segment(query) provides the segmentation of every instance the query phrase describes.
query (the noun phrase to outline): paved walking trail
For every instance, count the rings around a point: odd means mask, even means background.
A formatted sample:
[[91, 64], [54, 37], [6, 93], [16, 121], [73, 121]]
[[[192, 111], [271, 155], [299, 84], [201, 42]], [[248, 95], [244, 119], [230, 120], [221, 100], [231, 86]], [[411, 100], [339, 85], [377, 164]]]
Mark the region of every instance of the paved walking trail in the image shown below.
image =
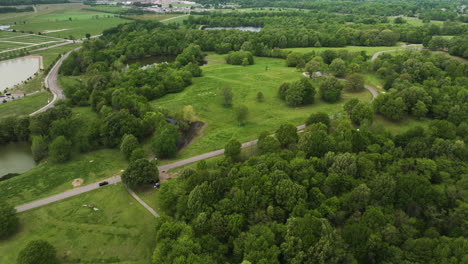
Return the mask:
[[159, 217], [159, 214], [156, 213], [153, 208], [152, 208], [147, 204], [139, 197], [136, 195], [134, 191], [128, 188], [127, 187], [128, 192], [142, 205], [153, 215], [156, 217]]
[[[62, 193], [29, 203], [22, 205], [16, 207], [17, 212], [22, 212], [49, 204], [58, 201], [81, 194], [87, 192], [100, 188], [105, 188], [105, 186], [100, 187], [98, 183], [95, 183], [88, 185], [67, 191]], [[166, 172], [170, 169], [179, 167], [202, 160], [222, 155], [224, 153], [224, 149], [214, 151], [210, 152], [200, 155], [161, 166], [158, 168], [160, 173]], [[150, 207], [140, 199], [139, 199], [133, 191], [129, 190], [131, 195], [154, 215], [157, 214], [154, 210], [149, 210]], [[114, 176], [114, 177], [107, 179], [101, 181], [107, 181], [111, 184], [115, 184], [121, 182], [121, 176]], [[256, 139], [242, 144], [242, 148], [244, 148], [255, 145], [258, 140]], [[300, 131], [305, 129], [305, 125], [301, 125], [296, 128]]]
[[[42, 206], [80, 194], [100, 188], [106, 188], [98, 186], [98, 182], [67, 191], [63, 193], [52, 196], [16, 207], [17, 212], [22, 212]], [[70, 52], [66, 54], [59, 60], [46, 78], [46, 82], [54, 93], [54, 100], [46, 106], [31, 114], [32, 115], [46, 110], [53, 107], [53, 102], [55, 102], [56, 98], [65, 98], [57, 83], [57, 77], [58, 69], [62, 62], [70, 53]], [[171, 169], [179, 167], [202, 160], [218, 156], [224, 154], [224, 149], [214, 151], [210, 152], [168, 164], [159, 167], [159, 172], [164, 173]], [[154, 215], [159, 216], [156, 212], [137, 196], [133, 191], [129, 190], [131, 195]], [[120, 175], [104, 180], [109, 182], [109, 184], [115, 184], [122, 181]], [[242, 149], [256, 144], [258, 140], [256, 139], [242, 144]], [[365, 88], [371, 92], [373, 97], [374, 98], [378, 96], [378, 92], [371, 87], [366, 85]], [[296, 128], [300, 131], [305, 129], [305, 125], [301, 125]], [[378, 56], [374, 55], [373, 60]]]

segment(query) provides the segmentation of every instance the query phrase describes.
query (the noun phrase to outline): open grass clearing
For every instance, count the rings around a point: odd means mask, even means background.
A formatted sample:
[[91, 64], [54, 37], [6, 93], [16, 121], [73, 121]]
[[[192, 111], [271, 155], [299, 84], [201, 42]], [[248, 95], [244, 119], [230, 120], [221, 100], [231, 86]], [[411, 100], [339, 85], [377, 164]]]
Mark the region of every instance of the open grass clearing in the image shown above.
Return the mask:
[[374, 118], [373, 125], [372, 123], [372, 128], [383, 128], [394, 134], [397, 134], [402, 133], [408, 130], [417, 126], [427, 127], [430, 123], [430, 119], [426, 119], [418, 120], [412, 117], [408, 116], [404, 118], [404, 120], [397, 122], [389, 120], [380, 115], [375, 115]]
[[84, 38], [86, 33], [93, 35], [100, 34], [104, 30], [129, 21], [112, 14], [81, 9], [85, 6], [81, 4], [69, 3], [71, 4], [50, 5], [46, 5], [40, 8], [38, 12], [22, 16], [0, 18], [0, 24], [11, 25], [13, 29], [20, 31], [31, 32], [35, 33], [42, 32], [50, 32], [46, 35], [61, 38], [68, 38], [71, 36], [74, 38]]
[[64, 42], [65, 40], [58, 38], [48, 36], [29, 34], [22, 33], [16, 32], [0, 32], [1, 33], [11, 33], [9, 34], [0, 34], [0, 51], [7, 52], [10, 50], [18, 49], [19, 48], [32, 49], [40, 45], [43, 46], [48, 46]]
[[[6, 240], [0, 241], [0, 263], [16, 263], [16, 259], [19, 252], [30, 240], [45, 239], [57, 248], [57, 255], [62, 263], [108, 263], [131, 264], [146, 264], [151, 262], [151, 257], [154, 247], [155, 227], [155, 218], [142, 206], [130, 196], [122, 184], [108, 186], [55, 203], [19, 214], [21, 229], [19, 233]], [[82, 205], [93, 205], [100, 210], [96, 211]]]
[[27, 96], [23, 98], [6, 103], [0, 104], [0, 118], [8, 117], [10, 116], [27, 115], [37, 110], [47, 103], [53, 96], [49, 93], [44, 91], [33, 95]]
[[386, 91], [383, 89], [384, 81], [374, 73], [365, 73], [364, 76], [365, 84], [370, 86], [379, 92], [379, 93], [384, 92]]
[[120, 174], [128, 165], [121, 153], [115, 149], [103, 149], [89, 153], [77, 155], [67, 162], [62, 164], [54, 164], [46, 160], [39, 164], [37, 167], [6, 181], [0, 182], [0, 192], [2, 195], [2, 199], [16, 206], [56, 194], [72, 189], [72, 181], [77, 178], [82, 178], [85, 185]]
[[[306, 106], [292, 108], [276, 97], [278, 88], [283, 82], [292, 82], [301, 78], [301, 73], [294, 68], [285, 67], [285, 61], [281, 59], [265, 58], [257, 57], [255, 65], [245, 67], [225, 64], [223, 55], [208, 55], [208, 64], [202, 67], [204, 76], [193, 80], [193, 84], [180, 93], [168, 95], [152, 102], [153, 106], [166, 108], [172, 111], [180, 111], [185, 105], [192, 105], [199, 120], [206, 123], [203, 134], [184, 149], [177, 158], [181, 159], [222, 148], [229, 139], [234, 137], [243, 142], [257, 138], [260, 132], [265, 131], [273, 132], [281, 124], [287, 122], [297, 125], [303, 124], [305, 119], [312, 113], [321, 111], [331, 115], [341, 111], [344, 103], [351, 98], [358, 98], [364, 101], [371, 101], [371, 94], [365, 90], [359, 93], [343, 93], [342, 100], [333, 104], [322, 102], [316, 94], [316, 103]], [[249, 109], [249, 116], [245, 125], [239, 126], [235, 119], [234, 110], [240, 104], [246, 105]], [[223, 87], [231, 87], [234, 92], [233, 107], [223, 107], [220, 92]], [[256, 99], [257, 92], [262, 92], [265, 98], [264, 102], [258, 103]], [[314, 80], [315, 85], [318, 91], [318, 80]]]

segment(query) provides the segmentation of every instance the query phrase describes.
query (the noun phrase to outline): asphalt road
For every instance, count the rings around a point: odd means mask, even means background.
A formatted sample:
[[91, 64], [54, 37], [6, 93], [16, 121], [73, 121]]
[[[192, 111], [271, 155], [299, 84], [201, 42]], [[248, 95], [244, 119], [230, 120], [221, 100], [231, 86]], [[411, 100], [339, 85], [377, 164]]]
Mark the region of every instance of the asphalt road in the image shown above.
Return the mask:
[[53, 99], [46, 105], [34, 112], [29, 115], [32, 116], [43, 112], [53, 107], [57, 100], [61, 100], [65, 99], [65, 97], [61, 88], [59, 87], [57, 79], [59, 69], [64, 60], [69, 56], [71, 52], [79, 50], [82, 47], [78, 47], [71, 51], [70, 51], [64, 55], [60, 58], [49, 72], [45, 78], [44, 81], [45, 87], [49, 88], [53, 95]]
[[[364, 88], [367, 90], [372, 94], [373, 98], [374, 99], [379, 95], [377, 91], [370, 86], [368, 85], [364, 85]], [[303, 76], [305, 76], [305, 77], [309, 78], [309, 74], [307, 72], [303, 72]], [[345, 81], [345, 79], [337, 78], [340, 80]], [[327, 76], [327, 74], [324, 74], [324, 76]]]
[[[394, 50], [389, 50], [381, 51], [374, 53], [371, 59], [371, 61], [373, 61], [379, 56], [384, 53], [399, 51], [403, 51], [407, 49], [392, 49]], [[403, 45], [403, 47], [406, 47], [413, 50], [421, 50], [423, 49], [421, 44], [405, 44], [407, 45]]]
[[[77, 188], [62, 193], [29, 203], [15, 207], [18, 213], [29, 210], [49, 204], [58, 201], [100, 188], [105, 188], [105, 186], [101, 187], [96, 183]], [[31, 115], [36, 113], [41, 110], [44, 111], [52, 107], [53, 107], [53, 103], [56, 98], [64, 98], [63, 94], [57, 83], [57, 79], [58, 69], [62, 62], [69, 54], [70, 52], [62, 57], [55, 65], [46, 78], [46, 84], [48, 81], [49, 86], [54, 93], [54, 100], [43, 108], [42, 108]], [[222, 155], [224, 153], [224, 149], [214, 151], [210, 152], [168, 164], [160, 166], [158, 168], [160, 172], [166, 172], [171, 169], [179, 167], [202, 160]], [[122, 181], [120, 176], [117, 176], [104, 180], [109, 182], [109, 184], [114, 184]], [[242, 144], [242, 149], [254, 145], [259, 141], [256, 139]], [[378, 92], [366, 84], [365, 88], [371, 92], [373, 97], [374, 98], [378, 96]], [[130, 194], [141, 203], [139, 198], [130, 190]], [[305, 125], [301, 125], [296, 128], [300, 131], [305, 129]], [[156, 216], [157, 212], [151, 213]], [[142, 204], [146, 207], [144, 201]], [[47, 107], [47, 109], [43, 109]]]
[[[97, 183], [93, 183], [82, 187], [77, 188], [55, 195], [39, 200], [35, 201], [15, 207], [17, 212], [21, 212], [33, 209], [39, 207], [74, 196], [97, 189], [101, 188], [105, 188], [105, 186], [101, 187]], [[222, 155], [224, 152], [224, 148], [219, 150], [213, 151], [186, 159], [178, 161], [158, 167], [160, 172], [166, 172], [170, 169], [179, 167], [202, 160]], [[107, 181], [111, 184], [115, 184], [121, 182], [121, 176], [114, 176], [114, 177], [107, 179], [101, 181]], [[241, 147], [244, 148], [257, 144], [258, 140], [257, 139], [244, 143], [243, 143]], [[296, 128], [300, 131], [305, 129], [305, 125], [301, 125]], [[135, 197], [136, 195], [129, 190], [130, 194], [141, 203], [140, 200]], [[158, 213], [149, 211], [156, 216]], [[144, 201], [142, 205], [146, 207]]]
[[[100, 188], [97, 182], [92, 184], [88, 185], [70, 190], [59, 194], [55, 195], [39, 200], [34, 201], [26, 204], [15, 207], [17, 212], [21, 212], [25, 211], [39, 207], [58, 201], [93, 190]], [[105, 180], [109, 182], [109, 184], [113, 184], [117, 183], [121, 181], [121, 177], [113, 177]]]

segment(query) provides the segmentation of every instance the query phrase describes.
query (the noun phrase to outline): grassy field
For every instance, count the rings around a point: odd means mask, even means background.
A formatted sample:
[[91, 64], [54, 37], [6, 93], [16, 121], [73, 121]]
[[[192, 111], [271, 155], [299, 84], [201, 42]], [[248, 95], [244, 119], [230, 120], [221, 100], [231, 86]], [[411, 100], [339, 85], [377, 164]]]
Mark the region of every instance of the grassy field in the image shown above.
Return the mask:
[[[256, 64], [245, 67], [225, 64], [223, 55], [208, 55], [208, 65], [202, 67], [204, 76], [193, 80], [193, 84], [180, 93], [168, 95], [152, 102], [153, 106], [166, 108], [173, 111], [179, 111], [186, 105], [192, 105], [199, 119], [207, 124], [202, 135], [183, 150], [179, 158], [183, 158], [221, 148], [230, 138], [235, 137], [242, 142], [248, 141], [256, 138], [260, 132], [266, 130], [273, 132], [281, 123], [288, 122], [298, 125], [303, 123], [307, 116], [314, 112], [322, 111], [331, 114], [341, 111], [343, 103], [350, 98], [359, 98], [365, 101], [371, 101], [371, 94], [366, 91], [351, 94], [344, 92], [342, 100], [334, 104], [324, 103], [316, 97], [316, 103], [308, 106], [293, 108], [286, 106], [284, 102], [276, 98], [278, 88], [283, 82], [299, 80], [301, 73], [294, 68], [285, 67], [285, 61], [281, 59], [265, 58], [256, 58]], [[249, 115], [246, 125], [239, 127], [235, 119], [234, 109], [238, 104], [245, 104], [249, 109]], [[220, 91], [224, 87], [231, 87], [234, 93], [233, 108], [226, 108], [222, 106]], [[256, 97], [257, 92], [262, 92], [265, 98], [264, 102], [257, 102]]]
[[377, 52], [386, 50], [399, 49], [405, 49], [404, 47], [396, 46], [382, 46], [376, 47], [354, 46], [348, 46], [346, 47], [322, 47], [294, 48], [288, 48], [284, 50], [286, 50], [295, 52], [306, 53], [314, 51], [316, 52], [320, 52], [326, 50], [347, 50], [350, 52], [355, 52], [366, 51], [368, 55], [372, 55]]
[[[122, 184], [103, 187], [104, 188], [76, 196], [60, 202], [19, 214], [21, 229], [19, 233], [6, 240], [0, 241], [0, 262], [5, 264], [16, 263], [16, 259], [19, 252], [30, 240], [43, 239], [48, 241], [56, 247], [58, 256], [62, 263], [98, 263], [133, 264], [146, 264], [151, 262], [151, 257], [154, 247], [155, 227], [154, 229], [155, 218], [130, 196]], [[100, 210], [95, 211], [82, 205], [90, 203]]]
[[49, 46], [64, 42], [64, 40], [62, 39], [48, 36], [38, 35], [29, 34], [17, 32], [8, 32], [0, 31], [0, 52], [5, 53], [19, 48], [31, 50], [37, 47]]
[[72, 160], [62, 164], [53, 164], [46, 161], [41, 163], [35, 168], [19, 176], [13, 178], [7, 181], [0, 182], [0, 192], [4, 200], [15, 206], [66, 191], [73, 188], [72, 181], [78, 177], [84, 180], [84, 185], [91, 183], [120, 174], [121, 170], [125, 169], [127, 165], [126, 161], [118, 150], [112, 149], [104, 149], [81, 155], [76, 156]]
[[47, 103], [48, 99], [52, 98], [51, 94], [47, 92], [41, 92], [36, 94], [25, 97], [11, 102], [0, 104], [0, 118], [9, 117], [7, 116], [27, 115], [37, 110]]
[[84, 38], [86, 33], [93, 35], [99, 34], [106, 29], [129, 21], [118, 17], [113, 14], [87, 10], [83, 10], [84, 5], [80, 4], [72, 3], [70, 4], [44, 5], [39, 8], [38, 12], [25, 14], [21, 16], [0, 18], [0, 24], [7, 24], [12, 25], [12, 28], [21, 31], [37, 33], [41, 32], [53, 37], [64, 38], [68, 38], [71, 36], [74, 38]]
[[418, 120], [412, 117], [408, 116], [403, 120], [399, 122], [397, 122], [391, 121], [379, 115], [375, 115], [374, 117], [374, 121], [372, 125], [372, 128], [377, 128], [381, 127], [386, 129], [392, 133], [394, 134], [398, 134], [406, 131], [417, 126], [427, 127], [429, 124], [430, 120], [428, 119]]

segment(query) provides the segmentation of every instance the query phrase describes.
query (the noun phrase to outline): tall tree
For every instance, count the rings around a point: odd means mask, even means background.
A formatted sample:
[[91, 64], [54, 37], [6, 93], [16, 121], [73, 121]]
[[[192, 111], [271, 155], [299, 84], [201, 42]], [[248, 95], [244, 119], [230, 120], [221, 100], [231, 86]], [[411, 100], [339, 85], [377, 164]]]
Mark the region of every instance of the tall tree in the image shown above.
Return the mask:
[[241, 144], [237, 139], [233, 138], [225, 145], [224, 151], [224, 155], [234, 161], [236, 161], [240, 160], [241, 146]]
[[131, 162], [126, 170], [122, 174], [122, 180], [124, 184], [130, 187], [133, 187], [153, 182], [159, 180], [159, 172], [155, 164], [145, 159], [138, 159]]
[[122, 142], [120, 146], [120, 150], [127, 160], [128, 159], [129, 159], [132, 154], [133, 151], [139, 147], [139, 145], [138, 141], [136, 137], [130, 134], [127, 134], [123, 136]]
[[11, 206], [8, 204], [4, 202], [0, 202], [0, 239], [6, 238], [14, 233], [18, 230], [19, 222], [19, 220], [16, 214], [16, 210]]
[[49, 242], [42, 240], [33, 240], [28, 243], [25, 248], [22, 249], [19, 254], [17, 260], [17, 264], [58, 264], [59, 262], [56, 256], [56, 249]]
[[49, 147], [49, 155], [50, 159], [54, 162], [62, 163], [69, 160], [71, 156], [71, 154], [72, 148], [71, 150], [72, 145], [71, 141], [67, 140], [64, 136], [60, 136], [55, 139], [52, 142]]

